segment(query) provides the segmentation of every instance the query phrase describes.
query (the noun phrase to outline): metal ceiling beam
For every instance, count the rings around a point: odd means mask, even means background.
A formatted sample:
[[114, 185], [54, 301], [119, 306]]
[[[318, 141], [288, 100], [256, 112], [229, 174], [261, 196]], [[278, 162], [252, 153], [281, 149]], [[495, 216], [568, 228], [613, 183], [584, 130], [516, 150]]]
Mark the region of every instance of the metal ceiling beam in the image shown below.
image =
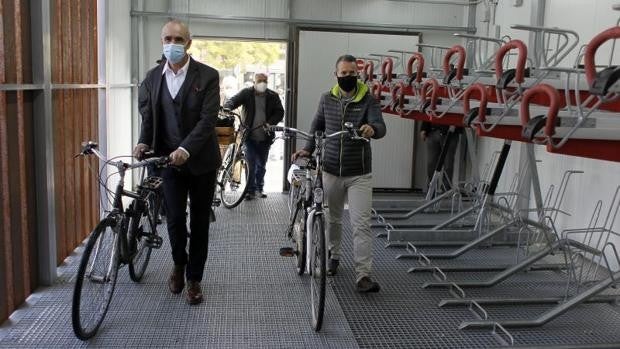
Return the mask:
[[258, 17], [236, 16], [227, 16], [181, 13], [172, 13], [131, 10], [131, 17], [154, 17], [171, 18], [175, 17], [198, 20], [216, 20], [265, 23], [269, 22], [276, 23], [282, 23], [291, 25], [321, 27], [338, 28], [371, 29], [377, 30], [379, 29], [408, 32], [413, 31], [417, 32], [422, 31], [439, 31], [458, 32], [475, 33], [476, 27], [445, 26], [423, 25], [404, 25], [381, 23], [348, 22], [334, 21], [311, 20], [279, 17]]

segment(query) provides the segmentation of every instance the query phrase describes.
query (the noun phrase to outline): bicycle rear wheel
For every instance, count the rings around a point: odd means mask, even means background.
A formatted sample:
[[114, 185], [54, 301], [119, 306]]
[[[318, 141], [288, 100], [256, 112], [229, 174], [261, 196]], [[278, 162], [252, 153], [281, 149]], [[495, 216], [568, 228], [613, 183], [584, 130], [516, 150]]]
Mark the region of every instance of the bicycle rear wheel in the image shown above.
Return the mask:
[[220, 193], [220, 197], [222, 202], [226, 208], [233, 208], [239, 205], [247, 193], [248, 188], [247, 186], [249, 174], [249, 167], [245, 157], [240, 157], [225, 169], [225, 173], [223, 175]]
[[146, 206], [139, 218], [133, 217], [130, 218], [128, 235], [129, 243], [129, 251], [133, 254], [130, 260], [129, 267], [129, 274], [132, 281], [139, 282], [142, 278], [150, 260], [153, 247], [151, 242], [158, 233], [157, 228], [158, 215], [161, 204], [161, 197], [150, 191], [145, 200]]
[[99, 223], [88, 240], [79, 266], [73, 295], [72, 308], [72, 324], [75, 335], [82, 340], [86, 340], [94, 336], [101, 324], [107, 312], [116, 283], [119, 264], [119, 236], [114, 219], [106, 218]]
[[322, 215], [317, 215], [313, 217], [312, 232], [312, 241], [310, 254], [311, 286], [312, 325], [313, 329], [318, 332], [321, 329], [323, 318], [325, 302], [326, 284], [326, 253], [324, 219]]

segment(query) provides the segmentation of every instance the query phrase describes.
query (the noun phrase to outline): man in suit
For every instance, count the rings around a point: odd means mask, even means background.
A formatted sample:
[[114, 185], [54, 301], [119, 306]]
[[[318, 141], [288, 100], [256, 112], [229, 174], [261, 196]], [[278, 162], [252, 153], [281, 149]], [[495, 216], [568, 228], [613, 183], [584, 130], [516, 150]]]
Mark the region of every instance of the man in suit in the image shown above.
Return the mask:
[[263, 73], [256, 73], [254, 79], [254, 86], [246, 88], [230, 98], [224, 105], [225, 108], [234, 109], [243, 106], [244, 121], [247, 126], [253, 129], [253, 130], [245, 142], [247, 156], [250, 168], [250, 176], [248, 182], [248, 191], [246, 195], [246, 200], [250, 200], [257, 196], [264, 198], [268, 197], [263, 191], [266, 168], [265, 168], [270, 148], [274, 138], [274, 134], [267, 134], [261, 126], [266, 123], [272, 125], [278, 124], [283, 118], [284, 114], [284, 110], [278, 94], [274, 91], [267, 88], [268, 76]]
[[[168, 229], [174, 264], [168, 283], [171, 293], [178, 294], [183, 291], [187, 278], [187, 290], [186, 299], [189, 304], [200, 304], [203, 299], [200, 283], [202, 279], [208, 251], [209, 214], [214, 193], [216, 173], [221, 161], [215, 128], [219, 107], [219, 75], [217, 71], [192, 59], [187, 53], [191, 43], [189, 29], [182, 21], [172, 20], [164, 25], [161, 34], [164, 58], [160, 64], [149, 71], [139, 89], [139, 110], [142, 116], [142, 124], [139, 141], [132, 154], [140, 159], [147, 150], [153, 150], [156, 155], [169, 155], [174, 168], [167, 168], [162, 171], [164, 195]], [[190, 199], [190, 222], [189, 255], [186, 251], [187, 240], [186, 211], [188, 194]]]

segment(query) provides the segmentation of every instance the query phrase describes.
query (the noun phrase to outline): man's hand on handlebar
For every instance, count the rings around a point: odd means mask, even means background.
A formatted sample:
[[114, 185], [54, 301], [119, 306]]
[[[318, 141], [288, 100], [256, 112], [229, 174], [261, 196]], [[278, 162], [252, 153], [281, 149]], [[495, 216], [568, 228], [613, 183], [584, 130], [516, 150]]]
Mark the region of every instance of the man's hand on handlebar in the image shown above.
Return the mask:
[[142, 143], [140, 143], [136, 145], [133, 151], [133, 155], [136, 159], [141, 160], [144, 158], [144, 154], [151, 148], [147, 145]]
[[170, 164], [176, 166], [180, 166], [184, 164], [187, 160], [189, 157], [187, 153], [181, 149], [177, 149], [174, 151], [169, 155], [170, 159]]
[[308, 157], [311, 155], [310, 152], [307, 151], [303, 149], [302, 149], [292, 154], [291, 159], [292, 162], [295, 162], [296, 159], [300, 157]]
[[370, 139], [374, 134], [375, 133], [373, 128], [368, 124], [364, 124], [359, 128], [360, 136], [364, 137], [365, 138]]

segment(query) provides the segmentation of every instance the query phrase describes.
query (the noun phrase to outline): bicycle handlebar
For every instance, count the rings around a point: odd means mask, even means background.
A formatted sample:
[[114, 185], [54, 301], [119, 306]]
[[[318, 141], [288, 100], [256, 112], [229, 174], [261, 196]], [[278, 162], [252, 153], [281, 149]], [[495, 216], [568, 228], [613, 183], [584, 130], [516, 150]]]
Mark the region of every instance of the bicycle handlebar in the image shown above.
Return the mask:
[[[294, 133], [300, 135], [306, 139], [315, 139], [316, 136], [318, 136], [318, 133], [312, 134], [295, 128], [283, 126], [273, 126], [267, 126], [268, 131], [275, 132]], [[357, 132], [350, 123], [345, 123], [345, 127], [347, 127], [347, 130], [338, 131], [330, 134], [323, 134], [322, 138], [328, 139], [336, 137], [345, 134], [351, 135], [351, 139], [357, 140], [361, 140], [369, 142], [369, 139], [359, 136]]]
[[240, 118], [242, 117], [238, 114], [227, 108], [221, 107], [220, 108], [218, 115], [221, 115], [225, 117], [236, 117]]
[[163, 166], [167, 165], [170, 161], [169, 156], [158, 157], [154, 157], [142, 160], [132, 164], [121, 161], [109, 162], [107, 158], [98, 150], [98, 145], [95, 141], [82, 142], [82, 149], [80, 153], [75, 157], [79, 156], [94, 155], [101, 160], [106, 163], [108, 163], [117, 167], [127, 169], [134, 169], [144, 167], [150, 165]]

